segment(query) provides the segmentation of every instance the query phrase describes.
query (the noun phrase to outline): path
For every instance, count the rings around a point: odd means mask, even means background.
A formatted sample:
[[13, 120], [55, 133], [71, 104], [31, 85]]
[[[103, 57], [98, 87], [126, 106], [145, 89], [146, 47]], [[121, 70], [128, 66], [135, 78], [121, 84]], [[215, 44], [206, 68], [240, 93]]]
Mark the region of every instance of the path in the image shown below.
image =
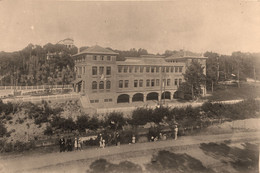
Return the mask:
[[201, 143], [216, 142], [220, 142], [225, 140], [240, 141], [260, 141], [260, 132], [242, 132], [240, 133], [227, 134], [215, 135], [193, 136], [188, 136], [180, 137], [177, 141], [171, 140], [154, 142], [140, 143], [128, 145], [122, 145], [119, 147], [114, 146], [108, 147], [104, 149], [94, 149], [74, 152], [58, 153], [60, 152], [40, 155], [38, 156], [21, 156], [14, 158], [0, 158], [0, 171], [13, 173], [14, 172], [26, 172], [45, 167], [48, 167], [60, 164], [73, 162], [82, 160], [87, 159], [93, 159], [104, 158], [112, 155], [116, 155], [128, 153], [137, 153], [143, 151], [147, 151], [156, 149], [179, 148], [185, 149], [187, 147], [193, 146], [193, 145], [197, 146]]

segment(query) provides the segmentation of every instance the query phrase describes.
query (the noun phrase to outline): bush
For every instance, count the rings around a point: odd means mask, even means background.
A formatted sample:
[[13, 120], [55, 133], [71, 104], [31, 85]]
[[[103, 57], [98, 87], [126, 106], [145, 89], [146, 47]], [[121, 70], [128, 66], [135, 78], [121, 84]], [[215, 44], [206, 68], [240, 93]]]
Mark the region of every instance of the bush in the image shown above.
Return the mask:
[[44, 131], [44, 135], [48, 135], [49, 136], [53, 135], [53, 131], [51, 127], [49, 126], [48, 125]]
[[0, 123], [0, 137], [3, 137], [5, 134], [6, 136], [7, 130], [4, 124]]
[[106, 118], [104, 125], [106, 127], [110, 128], [112, 130], [121, 130], [124, 125], [126, 125], [126, 120], [123, 116], [123, 113], [122, 112], [118, 113], [120, 112], [112, 112], [111, 114], [110, 112]]
[[87, 115], [80, 115], [82, 116], [78, 116], [76, 122], [77, 128], [79, 131], [80, 132], [85, 132], [85, 130], [88, 126], [89, 120], [89, 116]]
[[132, 119], [128, 122], [132, 125], [144, 125], [148, 122], [149, 122], [150, 117], [153, 111], [152, 109], [148, 108], [138, 108], [134, 110], [132, 114]]

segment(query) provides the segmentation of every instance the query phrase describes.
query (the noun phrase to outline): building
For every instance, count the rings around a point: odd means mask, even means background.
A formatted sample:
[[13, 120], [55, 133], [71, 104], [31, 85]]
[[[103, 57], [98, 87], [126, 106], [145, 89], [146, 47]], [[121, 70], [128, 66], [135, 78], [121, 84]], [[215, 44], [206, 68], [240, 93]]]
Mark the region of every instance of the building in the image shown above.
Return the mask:
[[[116, 61], [117, 53], [114, 52], [96, 45], [85, 50], [73, 56], [75, 63], [76, 79], [74, 83], [75, 91], [81, 93], [83, 99], [85, 104], [89, 104], [93, 107], [97, 108], [104, 107], [113, 107], [121, 103], [144, 102], [151, 100], [161, 103], [162, 99], [173, 99], [174, 94], [183, 80], [183, 73], [186, 71], [187, 63], [185, 59], [172, 61], [172, 58], [165, 58], [161, 56], [148, 55], [139, 57], [127, 57], [125, 61]], [[201, 60], [205, 61], [204, 56]]]
[[65, 38], [67, 39], [61, 40], [56, 44], [61, 44], [66, 46], [66, 47], [70, 49], [71, 48], [75, 47], [74, 42], [74, 40], [70, 38]]

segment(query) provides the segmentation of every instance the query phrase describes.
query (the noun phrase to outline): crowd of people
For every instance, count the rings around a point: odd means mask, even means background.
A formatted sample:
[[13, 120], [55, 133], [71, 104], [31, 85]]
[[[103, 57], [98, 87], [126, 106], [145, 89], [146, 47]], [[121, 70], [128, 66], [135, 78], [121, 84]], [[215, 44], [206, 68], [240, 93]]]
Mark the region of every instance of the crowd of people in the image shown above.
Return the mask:
[[73, 141], [71, 137], [70, 137], [66, 139], [63, 137], [62, 136], [59, 140], [60, 152], [70, 151], [77, 150], [82, 150], [83, 141], [80, 139], [82, 138], [76, 137], [75, 138]]
[[[83, 142], [82, 138], [76, 136], [74, 140], [70, 137], [66, 139], [63, 137], [59, 138], [60, 152], [80, 150], [82, 150]], [[116, 131], [113, 136], [110, 134], [106, 141], [102, 134], [100, 134], [98, 135], [99, 147], [101, 148], [105, 148], [106, 145], [111, 145], [111, 142], [113, 139], [116, 146], [120, 146], [121, 137], [118, 131]], [[160, 133], [159, 136], [151, 136], [150, 141], [153, 142], [159, 140], [166, 140], [166, 134], [164, 134]], [[177, 124], [175, 124], [174, 127], [174, 140], [177, 140], [178, 128]], [[136, 139], [135, 135], [133, 135], [131, 141], [132, 145], [136, 143]]]

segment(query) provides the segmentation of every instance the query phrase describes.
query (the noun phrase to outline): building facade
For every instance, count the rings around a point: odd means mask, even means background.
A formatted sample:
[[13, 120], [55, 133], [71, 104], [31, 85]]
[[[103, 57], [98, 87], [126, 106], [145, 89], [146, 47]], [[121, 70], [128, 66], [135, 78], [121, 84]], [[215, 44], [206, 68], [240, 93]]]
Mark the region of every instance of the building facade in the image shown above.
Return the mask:
[[76, 79], [74, 83], [75, 91], [81, 93], [83, 100], [85, 100], [84, 104], [89, 104], [93, 107], [99, 108], [102, 107], [114, 107], [121, 103], [147, 102], [147, 101], [152, 100], [158, 103], [161, 103], [162, 99], [173, 99], [178, 87], [183, 81], [183, 73], [185, 72], [187, 65], [187, 61], [172, 61], [171, 59], [160, 56], [149, 55], [138, 57], [129, 57], [124, 61], [116, 61], [117, 53], [99, 46], [93, 46], [73, 56], [75, 63]]

